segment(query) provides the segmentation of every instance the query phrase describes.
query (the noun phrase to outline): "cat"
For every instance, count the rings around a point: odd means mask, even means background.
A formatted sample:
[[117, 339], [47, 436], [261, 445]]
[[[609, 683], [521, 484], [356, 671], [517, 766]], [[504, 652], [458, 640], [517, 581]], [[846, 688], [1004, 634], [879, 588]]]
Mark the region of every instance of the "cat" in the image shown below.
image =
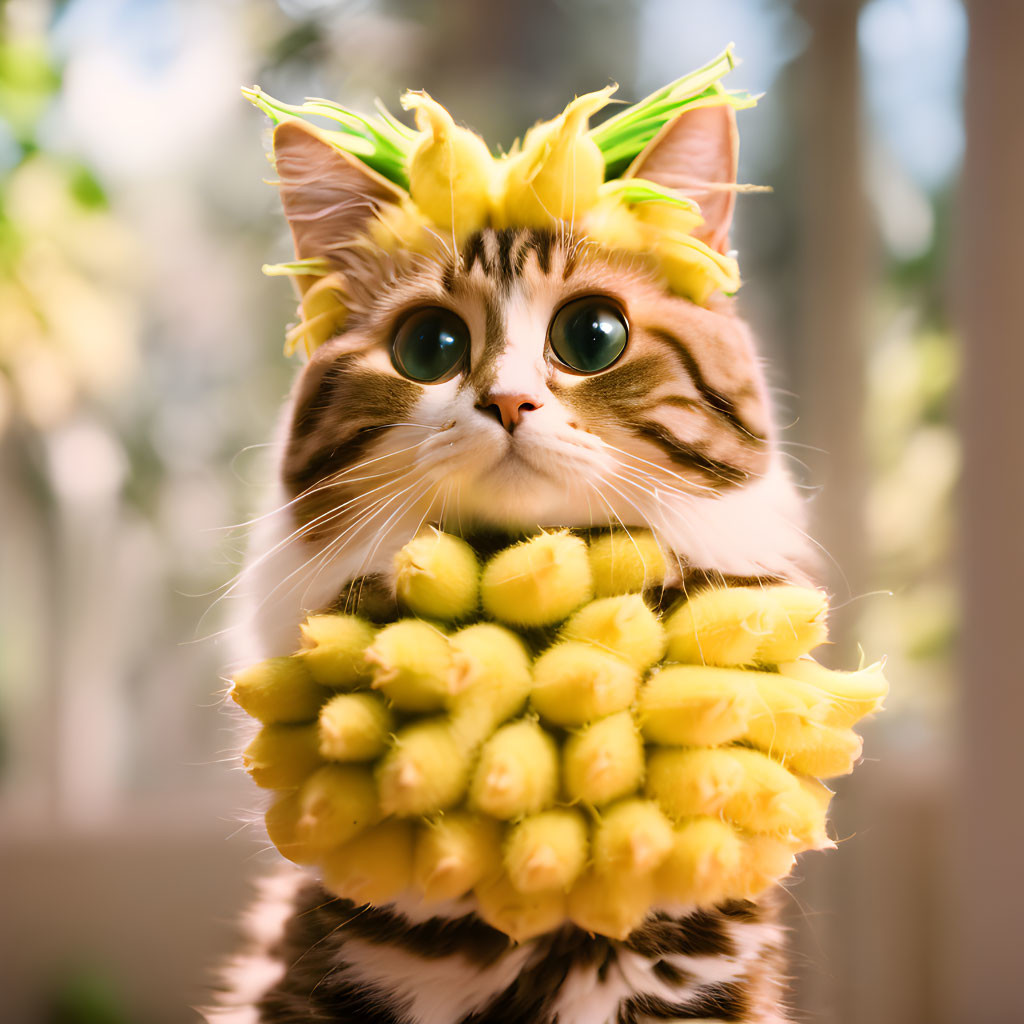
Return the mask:
[[[275, 152], [282, 199], [299, 258], [325, 257], [345, 273], [347, 321], [300, 370], [279, 431], [279, 507], [257, 525], [247, 580], [252, 606], [248, 660], [289, 653], [297, 646], [298, 624], [312, 608], [351, 608], [388, 618], [392, 556], [427, 522], [464, 534], [525, 532], [549, 525], [649, 527], [675, 558], [668, 594], [711, 580], [806, 582], [811, 558], [800, 502], [781, 457], [754, 339], [730, 298], [719, 294], [703, 307], [668, 291], [642, 260], [598, 247], [567, 223], [559, 230], [483, 228], [457, 246], [439, 234], [435, 251], [423, 255], [354, 244], [390, 197], [388, 184], [330, 147], [298, 121], [284, 121], [275, 132]], [[472, 898], [429, 908], [410, 900], [363, 908], [331, 895], [298, 868], [271, 878], [253, 919], [250, 949], [236, 960], [210, 1022], [333, 1022], [372, 1024], [631, 1024], [667, 1020], [784, 1021], [783, 934], [777, 919], [780, 892], [707, 910], [658, 910], [623, 942], [590, 935], [571, 925], [518, 946], [474, 915]], [[695, 235], [720, 252], [726, 251], [735, 194], [737, 140], [733, 110], [723, 104], [682, 113], [641, 155], [642, 177], [695, 197], [705, 220]], [[579, 355], [595, 325], [624, 348]]]

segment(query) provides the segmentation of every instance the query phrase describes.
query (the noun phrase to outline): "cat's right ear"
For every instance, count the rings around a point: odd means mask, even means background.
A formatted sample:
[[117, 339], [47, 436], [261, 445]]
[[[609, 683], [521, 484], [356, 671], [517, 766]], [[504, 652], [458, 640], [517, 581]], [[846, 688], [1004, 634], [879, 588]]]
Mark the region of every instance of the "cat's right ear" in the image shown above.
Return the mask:
[[297, 259], [329, 257], [366, 229], [368, 222], [383, 204], [400, 202], [403, 194], [396, 186], [356, 158], [338, 150], [323, 139], [316, 128], [298, 120], [285, 120], [276, 127], [273, 134], [273, 150], [283, 208], [292, 232]]

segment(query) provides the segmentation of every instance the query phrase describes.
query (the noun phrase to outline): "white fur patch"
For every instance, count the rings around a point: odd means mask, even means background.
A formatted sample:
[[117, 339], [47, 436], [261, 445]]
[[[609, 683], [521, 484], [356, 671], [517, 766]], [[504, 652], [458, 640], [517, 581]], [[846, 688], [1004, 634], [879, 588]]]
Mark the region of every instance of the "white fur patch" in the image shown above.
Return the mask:
[[482, 1007], [508, 987], [520, 972], [532, 951], [529, 945], [518, 947], [505, 954], [492, 965], [482, 967], [459, 955], [427, 960], [396, 947], [367, 943], [360, 940], [346, 940], [339, 952], [339, 962], [347, 965], [346, 978], [354, 976], [398, 1001], [414, 1024], [449, 1024]]

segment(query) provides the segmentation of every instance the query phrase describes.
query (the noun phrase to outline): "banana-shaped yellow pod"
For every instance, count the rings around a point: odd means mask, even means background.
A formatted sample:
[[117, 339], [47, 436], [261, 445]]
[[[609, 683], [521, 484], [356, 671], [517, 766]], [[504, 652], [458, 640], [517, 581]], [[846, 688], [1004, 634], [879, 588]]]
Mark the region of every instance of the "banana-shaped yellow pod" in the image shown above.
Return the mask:
[[373, 640], [375, 631], [371, 625], [358, 617], [346, 615], [326, 614], [310, 616], [301, 627], [303, 649], [299, 652], [314, 680], [324, 686], [339, 688], [349, 688], [365, 683], [371, 671], [365, 659], [365, 651]]
[[265, 724], [296, 724], [314, 720], [329, 692], [314, 681], [305, 660], [297, 657], [268, 658], [235, 674], [229, 695], [243, 710]]
[[452, 811], [427, 820], [418, 828], [414, 852], [413, 878], [425, 901], [432, 902], [462, 897], [479, 882], [494, 873], [501, 861], [501, 826], [494, 818], [458, 811]]
[[533, 719], [525, 719], [500, 727], [483, 747], [473, 776], [469, 794], [470, 804], [481, 812], [502, 820], [509, 820], [540, 811], [552, 805], [557, 794], [558, 782], [558, 754], [555, 742]]
[[376, 694], [358, 692], [336, 694], [319, 711], [319, 750], [322, 757], [328, 761], [347, 762], [373, 761], [387, 749], [390, 734], [394, 731], [394, 717], [383, 698]]
[[447, 637], [428, 622], [416, 619], [406, 619], [384, 627], [366, 650], [365, 658], [372, 670], [372, 686], [383, 694], [400, 710], [411, 712], [429, 712], [443, 709], [451, 693], [451, 653]]

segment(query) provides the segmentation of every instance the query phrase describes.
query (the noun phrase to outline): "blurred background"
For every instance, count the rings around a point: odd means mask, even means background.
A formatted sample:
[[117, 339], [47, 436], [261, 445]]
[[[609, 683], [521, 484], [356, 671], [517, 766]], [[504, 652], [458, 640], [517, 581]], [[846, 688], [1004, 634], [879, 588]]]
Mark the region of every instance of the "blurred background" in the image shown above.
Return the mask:
[[1024, 224], [1021, 190], [1024, 5], [982, 0], [473, 0], [0, 0], [0, 921], [0, 1020], [107, 1023], [193, 1021], [217, 960], [230, 949], [252, 879], [276, 863], [248, 823], [256, 795], [237, 767], [229, 717], [219, 709], [231, 601], [220, 598], [242, 559], [245, 520], [258, 511], [268, 471], [266, 445], [294, 368], [281, 355], [283, 327], [295, 314], [289, 282], [262, 277], [259, 266], [291, 256], [265, 156], [267, 123], [238, 93], [254, 81], [283, 100], [323, 95], [366, 110], [378, 95], [394, 110], [403, 87], [424, 87], [489, 140], [507, 144], [535, 120], [556, 114], [571, 95], [617, 81], [632, 101], [734, 44], [743, 62], [725, 84], [766, 93], [756, 110], [741, 114], [741, 179], [774, 189], [740, 199], [735, 237], [744, 271], [743, 308], [762, 336], [787, 449], [810, 504], [835, 605], [838, 661], [888, 654], [893, 693], [887, 714], [867, 727], [867, 758], [835, 800], [839, 853], [806, 857], [788, 887], [795, 1018], [825, 1024], [999, 1024], [1023, 1020], [1020, 796], [1024, 679], [1016, 660], [1024, 501], [1020, 383], [1024, 376], [1024, 291], [1014, 275]]

